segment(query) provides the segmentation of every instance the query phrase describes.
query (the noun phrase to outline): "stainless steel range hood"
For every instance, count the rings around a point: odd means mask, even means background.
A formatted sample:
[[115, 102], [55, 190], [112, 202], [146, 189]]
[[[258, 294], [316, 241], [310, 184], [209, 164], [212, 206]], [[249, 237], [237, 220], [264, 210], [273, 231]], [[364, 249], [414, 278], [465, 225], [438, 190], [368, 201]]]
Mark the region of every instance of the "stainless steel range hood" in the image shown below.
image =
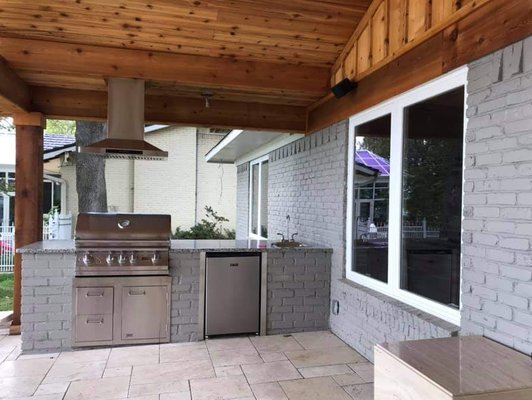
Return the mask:
[[145, 89], [143, 80], [116, 78], [109, 78], [108, 83], [108, 105], [107, 138], [87, 146], [78, 146], [78, 152], [99, 155], [109, 158], [162, 160], [168, 157], [168, 152], [159, 149], [144, 140], [144, 99]]

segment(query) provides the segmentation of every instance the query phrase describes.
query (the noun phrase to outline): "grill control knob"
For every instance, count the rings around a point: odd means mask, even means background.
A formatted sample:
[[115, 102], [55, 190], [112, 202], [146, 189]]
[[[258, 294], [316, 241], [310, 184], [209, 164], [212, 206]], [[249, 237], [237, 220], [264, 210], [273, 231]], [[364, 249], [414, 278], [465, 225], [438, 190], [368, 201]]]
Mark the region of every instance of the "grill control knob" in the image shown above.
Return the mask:
[[132, 253], [129, 258], [129, 263], [133, 265], [137, 263], [138, 259], [136, 254], [134, 253]]
[[151, 260], [154, 265], [158, 263], [160, 260], [160, 256], [158, 252], [154, 252], [153, 256], [152, 256]]
[[117, 261], [117, 257], [111, 253], [109, 253], [106, 258], [106, 261], [108, 265], [112, 265], [113, 264]]
[[124, 256], [124, 253], [120, 253], [119, 258], [118, 256], [118, 260], [119, 264], [123, 265], [124, 264], [127, 262], [127, 258], [125, 254]]
[[94, 261], [94, 257], [89, 253], [85, 253], [83, 256], [82, 260], [83, 262], [86, 266], [91, 265]]

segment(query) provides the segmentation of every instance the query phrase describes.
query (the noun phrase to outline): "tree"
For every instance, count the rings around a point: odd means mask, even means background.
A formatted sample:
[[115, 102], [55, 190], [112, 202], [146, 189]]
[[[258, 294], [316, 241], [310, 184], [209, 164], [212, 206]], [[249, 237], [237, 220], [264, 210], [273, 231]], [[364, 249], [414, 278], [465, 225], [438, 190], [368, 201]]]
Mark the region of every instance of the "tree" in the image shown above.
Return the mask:
[[15, 129], [12, 118], [6, 117], [0, 117], [0, 131], [9, 132], [13, 132]]
[[70, 135], [74, 136], [76, 132], [76, 121], [62, 120], [57, 120], [47, 119], [46, 126], [45, 130], [47, 134], [53, 134]]
[[[105, 173], [105, 158], [92, 154], [78, 153], [76, 157], [76, 185], [78, 197], [78, 208], [79, 212], [108, 212]], [[76, 121], [76, 141], [78, 146], [85, 146], [105, 138], [105, 124], [85, 121]]]

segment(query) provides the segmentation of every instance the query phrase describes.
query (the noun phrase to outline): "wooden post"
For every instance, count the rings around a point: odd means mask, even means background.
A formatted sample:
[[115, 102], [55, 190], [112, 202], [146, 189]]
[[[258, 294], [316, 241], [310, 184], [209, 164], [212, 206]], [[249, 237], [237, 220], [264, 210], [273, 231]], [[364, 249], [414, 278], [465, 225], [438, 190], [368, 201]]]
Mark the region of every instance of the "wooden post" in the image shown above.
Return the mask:
[[[16, 129], [15, 210], [15, 245], [16, 249], [34, 242], [42, 240], [43, 216], [42, 204], [43, 196], [43, 129], [46, 121], [41, 113], [27, 113], [25, 114], [17, 114], [13, 117]], [[21, 297], [22, 267], [20, 254], [15, 254], [14, 261], [14, 287], [13, 318], [9, 334], [20, 334], [21, 316]]]

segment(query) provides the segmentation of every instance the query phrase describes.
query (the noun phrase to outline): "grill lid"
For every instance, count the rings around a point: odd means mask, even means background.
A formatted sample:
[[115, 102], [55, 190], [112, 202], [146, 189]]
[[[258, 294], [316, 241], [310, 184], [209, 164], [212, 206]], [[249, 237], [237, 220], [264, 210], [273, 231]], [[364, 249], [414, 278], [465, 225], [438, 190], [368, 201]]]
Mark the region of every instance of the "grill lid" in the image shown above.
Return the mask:
[[133, 245], [137, 244], [141, 242], [143, 247], [151, 244], [155, 246], [169, 246], [171, 237], [171, 215], [155, 214], [102, 213], [79, 213], [77, 220], [75, 238], [76, 246], [80, 247], [97, 244], [102, 247], [106, 246], [108, 247], [120, 245], [120, 243], [129, 243]]

